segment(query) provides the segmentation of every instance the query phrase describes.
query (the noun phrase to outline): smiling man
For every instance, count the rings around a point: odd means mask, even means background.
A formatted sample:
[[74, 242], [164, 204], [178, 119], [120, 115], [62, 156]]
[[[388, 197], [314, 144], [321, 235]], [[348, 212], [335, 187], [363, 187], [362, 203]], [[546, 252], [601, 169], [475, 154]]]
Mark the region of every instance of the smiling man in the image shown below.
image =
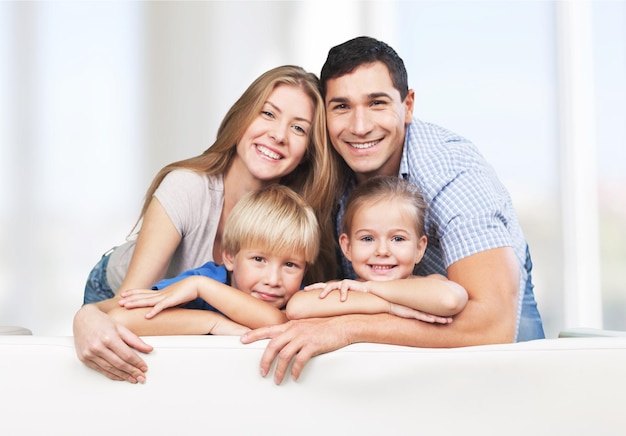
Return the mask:
[[[241, 337], [244, 343], [272, 337], [261, 359], [261, 374], [268, 374], [273, 360], [277, 360], [274, 376], [275, 383], [281, 383], [291, 362], [291, 377], [296, 378], [311, 357], [357, 342], [371, 342], [423, 347], [454, 347], [530, 340], [544, 338], [542, 323], [534, 297], [531, 276], [532, 264], [527, 244], [508, 193], [491, 167], [471, 142], [441, 127], [413, 118], [414, 91], [409, 88], [404, 62], [389, 45], [369, 37], [358, 37], [332, 48], [320, 74], [326, 106], [329, 136], [333, 146], [347, 165], [336, 224], [340, 229], [346, 198], [355, 186], [375, 175], [391, 175], [404, 178], [419, 187], [428, 205], [425, 223], [428, 246], [423, 259], [416, 268], [415, 275], [442, 274], [466, 289], [469, 299], [466, 307], [450, 324], [438, 325], [386, 315], [352, 315], [293, 321], [277, 326], [255, 330]], [[342, 266], [345, 277], [356, 277], [349, 262], [343, 257]]]

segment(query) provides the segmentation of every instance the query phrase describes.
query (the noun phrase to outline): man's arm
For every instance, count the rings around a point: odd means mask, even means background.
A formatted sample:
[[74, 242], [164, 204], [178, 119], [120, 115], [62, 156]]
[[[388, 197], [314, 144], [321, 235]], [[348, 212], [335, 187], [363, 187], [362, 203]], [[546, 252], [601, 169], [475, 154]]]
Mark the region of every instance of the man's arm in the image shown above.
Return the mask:
[[347, 315], [333, 318], [292, 321], [286, 324], [254, 330], [242, 336], [242, 342], [247, 343], [262, 339], [271, 338], [261, 360], [261, 374], [268, 374], [273, 361], [278, 357], [274, 377], [276, 383], [282, 382], [289, 364], [293, 360], [291, 376], [297, 378], [305, 365], [311, 357], [341, 348], [354, 342], [367, 342], [422, 347], [458, 347], [483, 344], [509, 343], [514, 341], [515, 334], [519, 280], [519, 265], [511, 247], [503, 247], [485, 251], [460, 260], [448, 268], [448, 278], [466, 289], [469, 299], [465, 309], [456, 316], [454, 322], [445, 325], [425, 323], [384, 314], [374, 315]]

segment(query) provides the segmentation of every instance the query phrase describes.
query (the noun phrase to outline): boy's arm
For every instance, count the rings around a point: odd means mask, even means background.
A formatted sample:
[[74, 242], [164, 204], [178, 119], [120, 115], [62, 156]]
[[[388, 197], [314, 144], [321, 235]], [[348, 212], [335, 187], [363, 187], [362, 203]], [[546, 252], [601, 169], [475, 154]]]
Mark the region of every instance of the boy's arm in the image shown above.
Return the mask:
[[160, 291], [135, 290], [125, 291], [121, 294], [120, 304], [128, 309], [153, 306], [153, 308], [145, 313], [147, 318], [152, 318], [165, 308], [174, 307], [199, 297], [218, 310], [233, 321], [251, 328], [256, 328], [271, 325], [284, 323], [287, 319], [285, 314], [279, 309], [274, 307], [235, 288], [205, 276], [191, 276], [170, 285]]
[[203, 335], [207, 334], [220, 335], [242, 335], [250, 329], [233, 321], [218, 313], [206, 310], [199, 310], [176, 308], [165, 309], [156, 317], [148, 320], [145, 316], [150, 308], [138, 308], [130, 310], [120, 307], [110, 311], [108, 315], [125, 326], [138, 336], [190, 335]]

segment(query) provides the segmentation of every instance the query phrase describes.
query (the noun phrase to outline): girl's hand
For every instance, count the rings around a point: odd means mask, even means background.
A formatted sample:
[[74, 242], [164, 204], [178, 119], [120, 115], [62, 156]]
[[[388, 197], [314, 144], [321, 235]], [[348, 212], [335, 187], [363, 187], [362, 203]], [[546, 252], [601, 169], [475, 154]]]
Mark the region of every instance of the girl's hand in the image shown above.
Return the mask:
[[408, 307], [393, 303], [390, 303], [389, 313], [396, 316], [403, 318], [411, 319], [415, 319], [426, 322], [431, 323], [448, 324], [452, 322], [453, 318], [449, 317], [443, 317], [422, 312]]
[[367, 282], [347, 279], [339, 281], [335, 281], [324, 283], [317, 283], [306, 286], [303, 290], [308, 291], [322, 289], [319, 295], [320, 298], [325, 298], [328, 294], [334, 290], [339, 290], [340, 294], [340, 301], [345, 302], [348, 296], [348, 291], [354, 291], [367, 293], [369, 290], [367, 286]]

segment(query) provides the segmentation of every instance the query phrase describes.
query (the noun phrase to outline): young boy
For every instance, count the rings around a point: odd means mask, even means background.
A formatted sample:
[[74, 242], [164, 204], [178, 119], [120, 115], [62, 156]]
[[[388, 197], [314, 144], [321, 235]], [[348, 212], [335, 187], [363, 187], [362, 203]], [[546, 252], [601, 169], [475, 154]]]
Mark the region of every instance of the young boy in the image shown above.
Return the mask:
[[[287, 307], [287, 314], [290, 319], [333, 316], [354, 313], [390, 313], [398, 316], [445, 324], [452, 321], [451, 317], [461, 311], [467, 303], [467, 291], [441, 274], [432, 274], [425, 277], [414, 276], [413, 271], [424, 255], [427, 243], [424, 227], [426, 204], [418, 188], [406, 180], [390, 176], [378, 176], [363, 182], [351, 194], [347, 203], [343, 220], [343, 232], [339, 238], [341, 248], [360, 280], [345, 280], [309, 285], [304, 290], [322, 290], [319, 294], [311, 292], [300, 293], [291, 300]], [[358, 291], [352, 294], [348, 299], [348, 291]]]
[[[223, 266], [211, 262], [171, 279], [163, 280], [152, 287], [161, 291], [143, 289], [126, 291], [121, 294], [120, 307], [112, 310], [109, 314], [139, 335], [209, 334], [240, 335], [252, 328], [283, 323], [287, 321], [283, 308], [301, 286], [306, 268], [315, 262], [319, 249], [319, 228], [313, 209], [297, 194], [286, 186], [272, 185], [243, 197], [233, 208], [225, 225], [222, 242]], [[185, 307], [177, 307], [189, 302]]]

